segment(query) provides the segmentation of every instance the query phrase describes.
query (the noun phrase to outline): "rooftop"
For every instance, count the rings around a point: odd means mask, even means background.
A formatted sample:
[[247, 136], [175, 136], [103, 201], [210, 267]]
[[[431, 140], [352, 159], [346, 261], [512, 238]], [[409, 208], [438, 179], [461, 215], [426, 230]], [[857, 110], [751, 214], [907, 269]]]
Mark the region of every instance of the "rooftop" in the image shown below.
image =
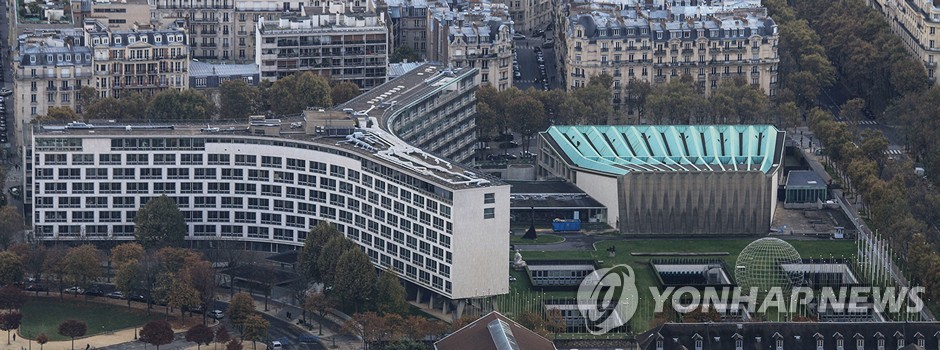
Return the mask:
[[760, 171], [766, 173], [779, 166], [785, 133], [770, 125], [660, 125], [656, 126], [551, 126], [542, 136], [560, 151], [573, 165], [590, 170], [617, 175], [622, 175], [632, 172], [710, 172], [733, 171]]
[[504, 181], [511, 185], [511, 208], [516, 209], [520, 209], [537, 208], [541, 209], [556, 208], [605, 208], [605, 206], [572, 184], [564, 181]]
[[792, 170], [787, 175], [786, 188], [826, 188], [827, 184], [815, 171], [807, 170]]
[[438, 341], [434, 345], [435, 349], [444, 350], [502, 350], [506, 349], [525, 350], [552, 350], [556, 349], [552, 342], [546, 339], [497, 312], [493, 311]]
[[193, 61], [189, 62], [190, 77], [227, 76], [235, 76], [259, 74], [259, 70], [257, 64], [217, 64]]
[[390, 63], [388, 73], [389, 78], [396, 78], [401, 76], [425, 64], [427, 62], [404, 62], [400, 63]]

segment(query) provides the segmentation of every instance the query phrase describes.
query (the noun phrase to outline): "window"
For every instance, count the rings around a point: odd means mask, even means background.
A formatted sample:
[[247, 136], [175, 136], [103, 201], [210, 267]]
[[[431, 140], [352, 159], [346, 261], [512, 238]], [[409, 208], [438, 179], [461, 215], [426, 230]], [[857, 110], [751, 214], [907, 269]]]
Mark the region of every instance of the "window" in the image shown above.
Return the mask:
[[856, 341], [856, 345], [858, 350], [864, 350], [864, 339], [862, 338], [858, 338]]
[[820, 338], [816, 340], [816, 346], [817, 350], [823, 350], [824, 348], [824, 339]]
[[743, 339], [736, 339], [735, 342], [735, 346], [736, 350], [742, 350], [743, 348]]
[[495, 208], [485, 208], [484, 211], [484, 219], [491, 219], [495, 218]]
[[495, 193], [485, 193], [484, 196], [484, 204], [491, 204], [495, 203]]
[[836, 343], [837, 347], [836, 345], [837, 350], [841, 350], [844, 349], [844, 339], [840, 338], [837, 338]]
[[783, 340], [781, 339], [776, 339], [776, 349], [779, 350], [783, 350]]
[[[696, 339], [694, 343], [694, 346], [695, 350], [702, 350], [703, 348], [703, 341], [700, 339]], [[658, 33], [661, 37], [661, 33], [662, 32]]]

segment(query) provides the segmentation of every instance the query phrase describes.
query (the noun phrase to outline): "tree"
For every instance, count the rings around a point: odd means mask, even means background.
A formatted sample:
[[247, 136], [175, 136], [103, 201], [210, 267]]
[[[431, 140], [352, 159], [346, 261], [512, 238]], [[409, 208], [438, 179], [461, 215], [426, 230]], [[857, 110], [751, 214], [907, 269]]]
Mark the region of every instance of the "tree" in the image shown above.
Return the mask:
[[190, 306], [201, 305], [198, 291], [193, 286], [189, 276], [185, 273], [180, 273], [174, 274], [170, 273], [172, 282], [171, 286], [168, 290], [168, 296], [167, 300], [168, 304], [171, 308], [180, 308], [181, 318], [185, 317], [184, 308]]
[[7, 331], [8, 335], [8, 345], [11, 345], [10, 336], [10, 332], [15, 329], [19, 328], [22, 318], [22, 313], [15, 311], [10, 311], [0, 314], [0, 330]]
[[358, 246], [354, 243], [342, 236], [334, 236], [324, 245], [318, 257], [317, 264], [321, 283], [328, 287], [334, 285], [337, 268], [340, 257], [346, 252], [354, 249], [358, 250]]
[[332, 86], [331, 93], [332, 102], [336, 105], [339, 105], [348, 101], [356, 97], [361, 94], [360, 87], [354, 83], [350, 82], [341, 82]]
[[423, 341], [428, 337], [435, 337], [444, 334], [447, 330], [447, 325], [437, 320], [430, 320], [426, 317], [413, 315], [404, 319], [404, 325], [403, 330], [406, 337], [414, 341]]
[[225, 325], [224, 324], [220, 324], [216, 330], [214, 340], [216, 343], [223, 344], [227, 342], [231, 339], [231, 337]]
[[76, 121], [81, 119], [75, 111], [71, 107], [65, 106], [58, 107], [52, 106], [47, 109], [47, 114], [43, 116], [39, 116], [34, 119], [34, 122], [38, 123], [53, 122], [65, 122]]
[[197, 350], [199, 349], [201, 345], [208, 345], [214, 340], [215, 336], [212, 330], [205, 325], [201, 324], [196, 324], [188, 329], [185, 335], [185, 339], [189, 342], [193, 342], [197, 344]]
[[412, 62], [420, 61], [419, 55], [410, 46], [405, 45], [395, 48], [393, 54], [389, 58], [390, 63]]
[[0, 224], [3, 228], [0, 232], [0, 246], [7, 248], [14, 235], [21, 233], [24, 227], [24, 220], [17, 209], [11, 205], [0, 207]]
[[636, 122], [638, 125], [643, 114], [645, 105], [648, 97], [652, 91], [652, 85], [647, 81], [634, 78], [631, 78], [625, 86], [623, 93], [624, 103], [628, 111], [635, 111], [637, 116]]
[[320, 276], [317, 264], [320, 253], [326, 243], [333, 237], [339, 235], [339, 231], [332, 225], [325, 221], [320, 221], [315, 227], [311, 228], [305, 240], [303, 249], [298, 256], [298, 264], [301, 269], [301, 274], [313, 280], [319, 280]]
[[346, 305], [356, 305], [357, 308], [365, 302], [370, 295], [375, 281], [375, 270], [367, 255], [358, 249], [351, 249], [346, 252], [339, 258], [336, 269], [336, 279], [333, 292], [340, 297], [341, 301]]
[[[197, 293], [200, 305], [206, 310], [212, 303], [215, 297], [217, 284], [216, 275], [216, 271], [208, 261], [200, 260], [189, 264], [186, 270], [190, 283]], [[207, 318], [206, 313], [203, 313], [203, 324], [207, 323]]]
[[243, 346], [239, 341], [235, 339], [232, 339], [226, 344], [225, 349], [228, 350], [243, 350]]
[[76, 105], [79, 113], [83, 113], [86, 108], [98, 100], [98, 94], [95, 88], [88, 86], [84, 86], [80, 88], [76, 95]]
[[40, 333], [35, 339], [38, 344], [40, 344], [40, 350], [42, 350], [45, 343], [47, 343], [49, 340], [48, 335], [45, 333]]
[[23, 266], [22, 259], [17, 255], [10, 251], [0, 251], [0, 285], [7, 285], [12, 284], [21, 280], [23, 276]]
[[160, 346], [168, 344], [172, 342], [174, 338], [174, 333], [170, 324], [164, 320], [156, 320], [147, 323], [143, 326], [140, 332], [140, 341], [156, 346], [158, 350]]
[[135, 234], [138, 241], [146, 248], [154, 248], [168, 246], [181, 246], [187, 233], [188, 227], [182, 214], [174, 201], [164, 194], [151, 200], [143, 207], [138, 211], [134, 220], [135, 224]]
[[248, 293], [240, 292], [233, 296], [226, 311], [228, 316], [235, 325], [241, 326], [248, 317], [256, 312], [253, 298]]
[[256, 346], [256, 341], [264, 340], [267, 334], [268, 329], [270, 325], [268, 321], [264, 319], [258, 314], [254, 314], [247, 317], [244, 322], [242, 333], [242, 338], [246, 340], [251, 340], [253, 345], [253, 350]]
[[534, 135], [544, 130], [546, 122], [546, 117], [544, 109], [541, 103], [537, 100], [526, 94], [521, 94], [520, 98], [516, 98], [508, 102], [506, 112], [515, 117], [511, 119], [513, 123], [512, 129], [520, 133], [523, 140], [523, 151], [528, 151], [529, 142]]
[[[133, 291], [140, 287], [140, 265], [136, 259], [122, 264], [118, 268], [114, 278], [116, 289], [129, 296]], [[127, 298], [127, 303], [129, 309], [130, 307], [130, 298]]]
[[22, 289], [13, 285], [6, 285], [0, 289], [0, 310], [18, 310], [27, 302], [27, 298]]
[[406, 299], [406, 291], [399, 281], [398, 276], [390, 268], [383, 271], [377, 281], [374, 289], [372, 299], [378, 311], [385, 314], [389, 313], [404, 314], [408, 311], [409, 305]]
[[220, 97], [220, 114], [223, 119], [242, 119], [257, 112], [260, 104], [260, 89], [250, 86], [244, 80], [236, 79], [231, 79], [223, 82], [219, 85]]
[[310, 312], [316, 314], [321, 318], [319, 321], [319, 334], [322, 335], [322, 325], [327, 313], [329, 309], [335, 307], [335, 300], [322, 293], [311, 293], [305, 298], [304, 305], [304, 311]]
[[[33, 246], [31, 245], [21, 244], [13, 247], [23, 264], [24, 272], [34, 279], [34, 283], [38, 284], [43, 282], [44, 274], [46, 271], [47, 250], [44, 245], [39, 245]], [[36, 292], [37, 296], [39, 292], [37, 288]]]
[[707, 101], [703, 95], [697, 91], [693, 84], [680, 79], [672, 79], [669, 83], [656, 85], [647, 98], [645, 109], [646, 113], [654, 123], [665, 124], [692, 124], [694, 121], [703, 116], [702, 109], [709, 105]]
[[74, 341], [75, 337], [80, 337], [85, 335], [87, 331], [87, 325], [85, 322], [78, 320], [71, 319], [63, 322], [58, 326], [58, 334], [71, 338], [71, 346], [72, 350], [74, 350]]
[[295, 73], [279, 79], [269, 88], [264, 91], [265, 98], [270, 102], [272, 112], [281, 115], [288, 115], [300, 113], [308, 107], [325, 107], [332, 106], [329, 83], [326, 79], [310, 72], [304, 72], [302, 73]]
[[215, 106], [208, 100], [204, 94], [195, 90], [188, 89], [184, 90], [168, 89], [155, 95], [148, 106], [148, 115], [155, 120], [175, 120], [179, 119], [194, 120], [207, 120], [215, 114]]
[[66, 281], [70, 284], [84, 288], [87, 288], [91, 283], [102, 275], [101, 262], [101, 255], [98, 249], [94, 245], [87, 244], [69, 249], [62, 261]]
[[143, 246], [136, 242], [127, 242], [118, 245], [111, 250], [110, 259], [113, 265], [119, 266], [134, 261], [138, 261], [143, 258], [145, 251]]

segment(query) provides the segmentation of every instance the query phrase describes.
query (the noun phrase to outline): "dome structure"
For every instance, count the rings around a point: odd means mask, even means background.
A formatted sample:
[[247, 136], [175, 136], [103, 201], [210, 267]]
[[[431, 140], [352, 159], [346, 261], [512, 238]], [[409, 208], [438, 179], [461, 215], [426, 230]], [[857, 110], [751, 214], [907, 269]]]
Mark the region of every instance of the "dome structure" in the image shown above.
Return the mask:
[[784, 293], [788, 295], [792, 288], [802, 283], [803, 274], [795, 269], [785, 269], [783, 265], [792, 264], [798, 264], [802, 262], [800, 255], [792, 245], [778, 238], [761, 238], [751, 243], [742, 250], [737, 259], [735, 269], [735, 278], [739, 286], [746, 292], [755, 286], [760, 295], [764, 295], [773, 288], [781, 288]]

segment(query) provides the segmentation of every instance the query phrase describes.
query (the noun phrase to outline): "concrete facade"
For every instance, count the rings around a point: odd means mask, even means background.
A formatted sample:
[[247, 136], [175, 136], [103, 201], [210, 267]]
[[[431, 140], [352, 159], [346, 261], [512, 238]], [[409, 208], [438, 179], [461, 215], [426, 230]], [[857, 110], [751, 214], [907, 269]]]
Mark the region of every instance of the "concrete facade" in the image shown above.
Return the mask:
[[564, 179], [576, 185], [608, 208], [607, 223], [625, 234], [644, 235], [715, 235], [762, 234], [769, 230], [776, 206], [776, 193], [780, 177], [784, 133], [770, 126], [647, 126], [641, 127], [553, 127], [539, 135], [538, 160], [538, 176], [543, 179]]

